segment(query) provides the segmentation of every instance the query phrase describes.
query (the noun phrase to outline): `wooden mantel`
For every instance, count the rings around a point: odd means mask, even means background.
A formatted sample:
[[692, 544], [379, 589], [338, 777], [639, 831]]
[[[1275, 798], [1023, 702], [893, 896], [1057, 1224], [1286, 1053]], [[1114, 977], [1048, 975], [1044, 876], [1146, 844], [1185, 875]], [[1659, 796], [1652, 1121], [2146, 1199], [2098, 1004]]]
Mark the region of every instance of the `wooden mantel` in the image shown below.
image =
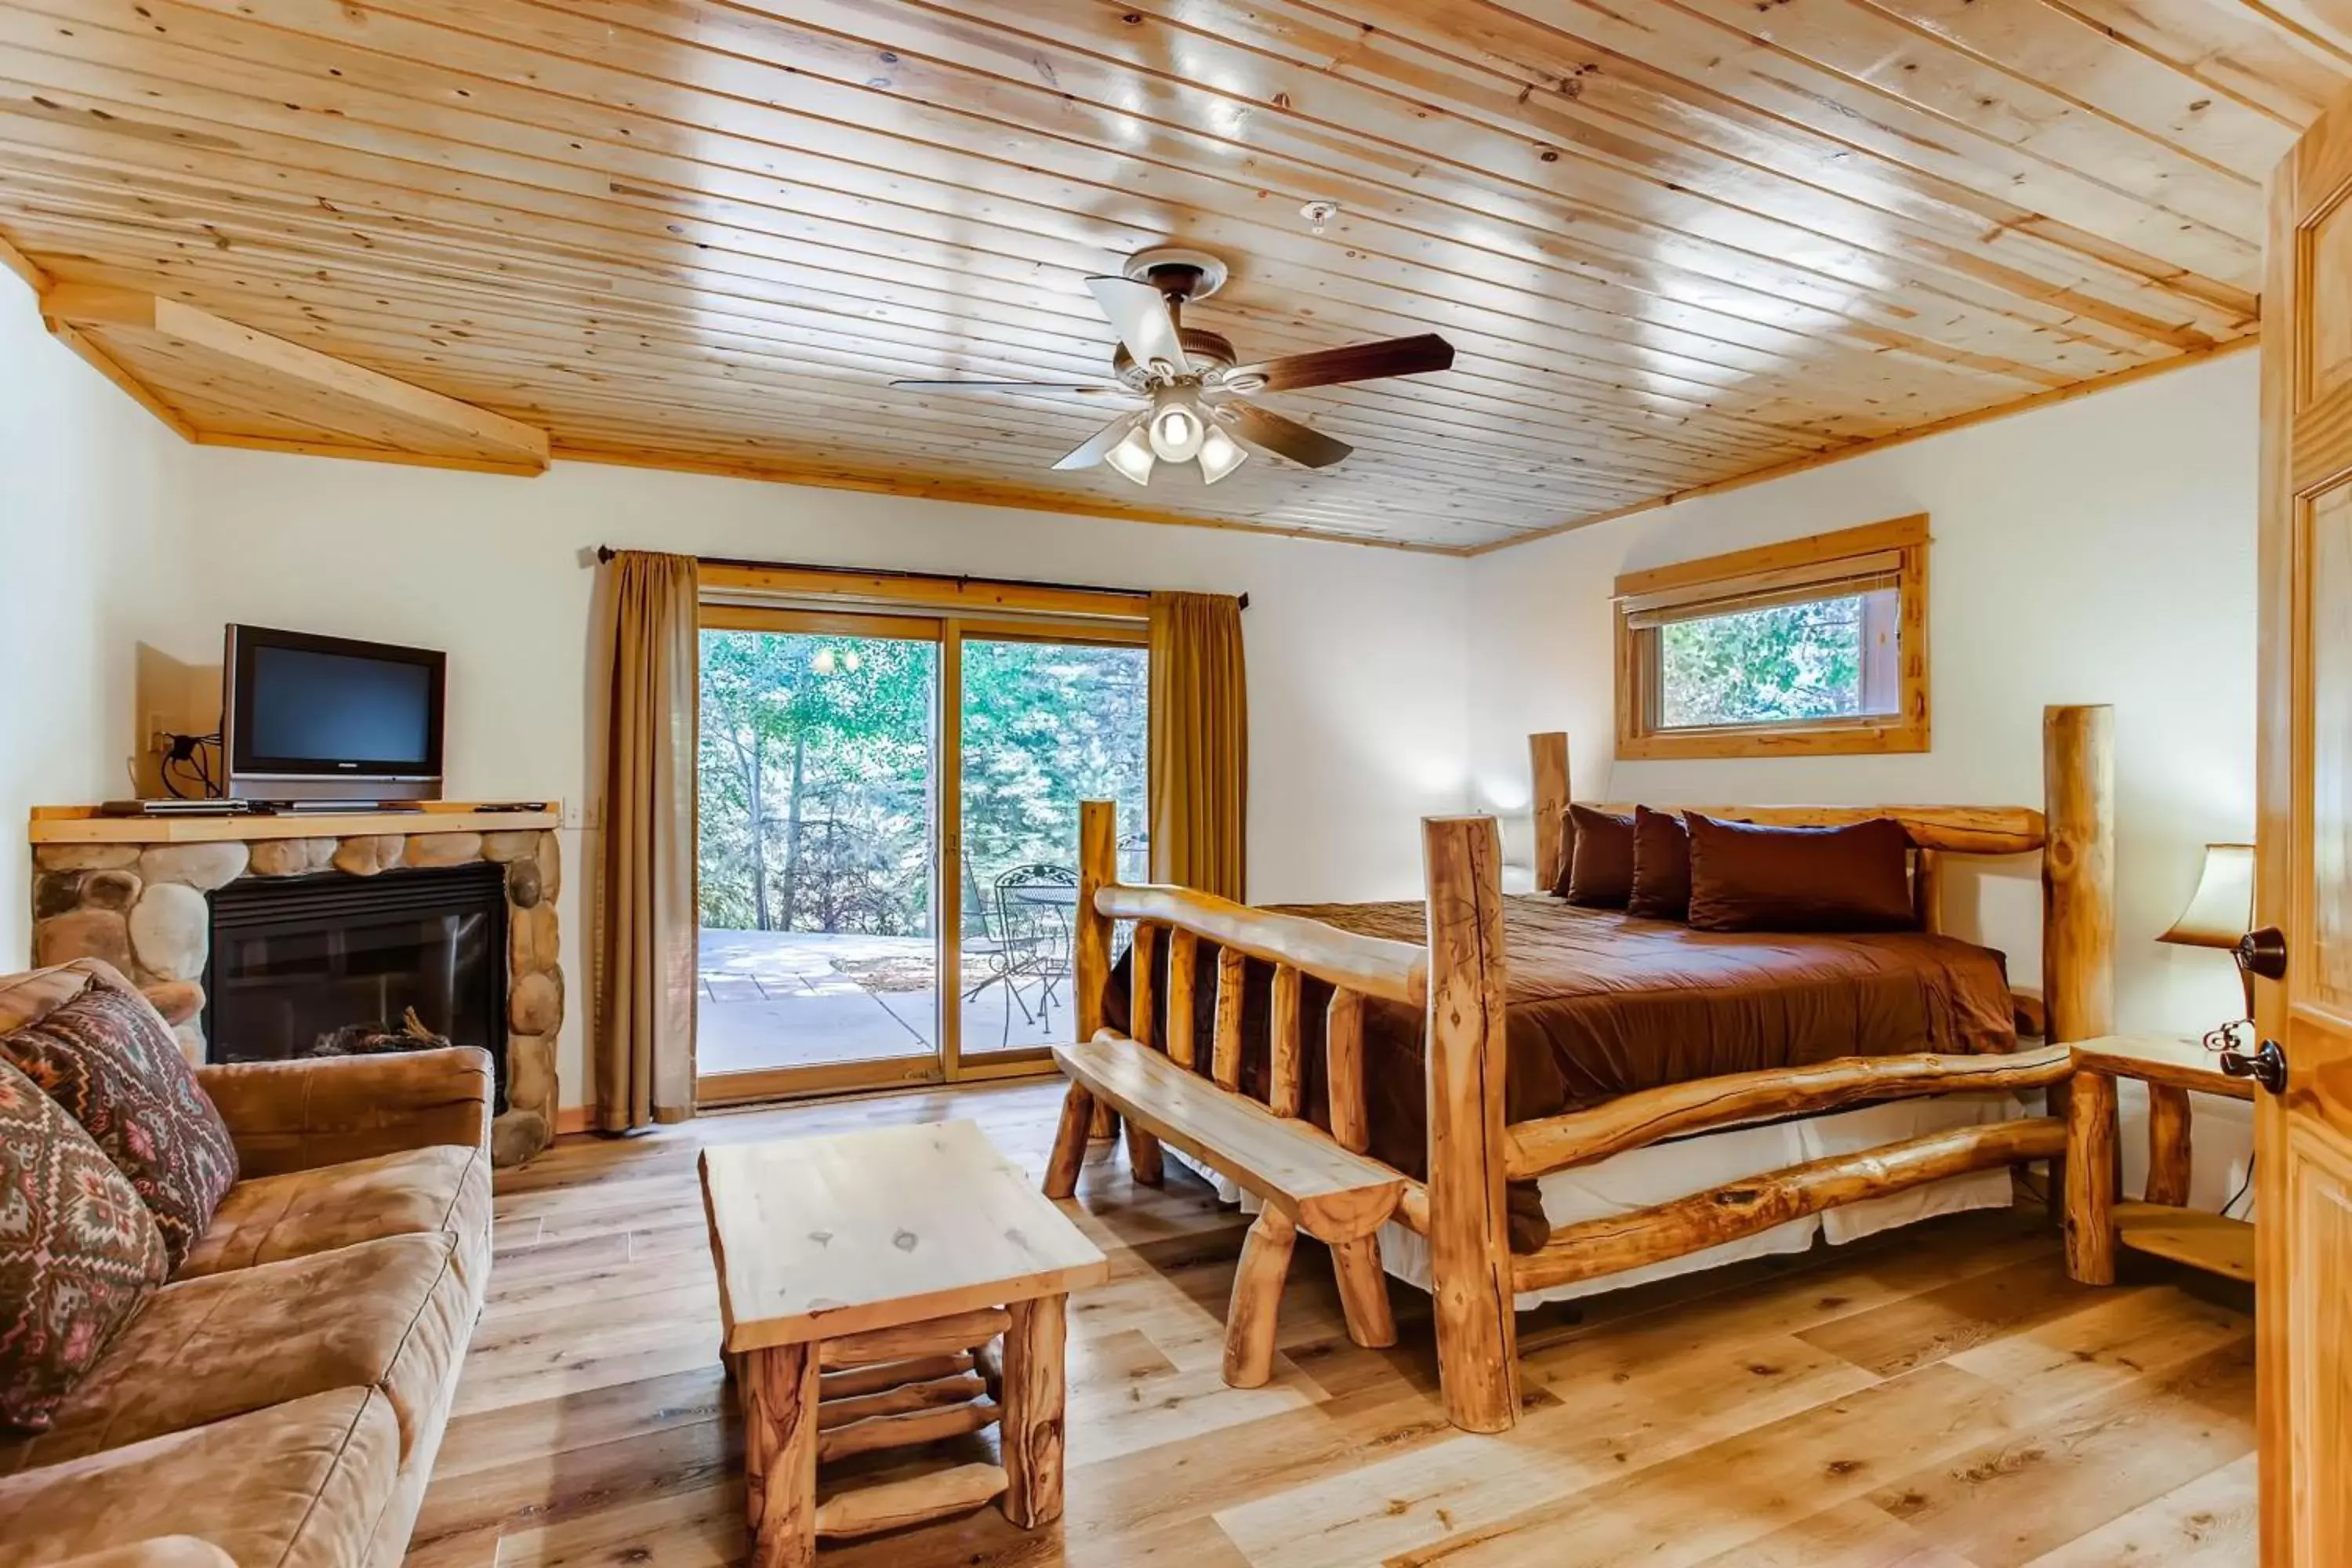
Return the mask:
[[68, 843], [159, 845], [298, 838], [351, 837], [382, 835], [518, 832], [557, 829], [562, 826], [562, 803], [551, 801], [541, 811], [497, 811], [482, 809], [488, 802], [425, 802], [420, 809], [344, 813], [308, 812], [278, 815], [111, 817], [100, 816], [94, 806], [35, 806], [30, 814], [29, 840], [34, 845]]

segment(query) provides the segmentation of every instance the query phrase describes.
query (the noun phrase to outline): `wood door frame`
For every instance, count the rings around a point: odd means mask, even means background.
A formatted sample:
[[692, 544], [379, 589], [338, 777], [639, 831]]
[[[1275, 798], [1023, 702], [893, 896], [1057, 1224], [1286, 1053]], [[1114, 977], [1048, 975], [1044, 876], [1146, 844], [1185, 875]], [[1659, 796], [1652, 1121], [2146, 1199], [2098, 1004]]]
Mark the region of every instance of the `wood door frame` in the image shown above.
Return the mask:
[[[697, 1104], [710, 1109], [927, 1085], [1052, 1077], [1056, 1071], [1050, 1047], [1026, 1047], [982, 1053], [969, 1060], [962, 1051], [962, 657], [965, 639], [1043, 642], [1091, 647], [1149, 647], [1148, 624], [1139, 618], [1109, 619], [1096, 604], [1055, 605], [1059, 614], [972, 596], [971, 584], [940, 602], [894, 595], [886, 609], [862, 595], [845, 595], [838, 605], [798, 595], [790, 603], [752, 604], [739, 597], [746, 585], [729, 581], [715, 585], [727, 598], [705, 600], [699, 607], [698, 629], [894, 637], [933, 643], [938, 648], [931, 715], [932, 908], [937, 1000], [934, 1049], [927, 1055], [709, 1074], [697, 1072]], [[959, 604], [996, 611], [980, 617], [956, 613]]]

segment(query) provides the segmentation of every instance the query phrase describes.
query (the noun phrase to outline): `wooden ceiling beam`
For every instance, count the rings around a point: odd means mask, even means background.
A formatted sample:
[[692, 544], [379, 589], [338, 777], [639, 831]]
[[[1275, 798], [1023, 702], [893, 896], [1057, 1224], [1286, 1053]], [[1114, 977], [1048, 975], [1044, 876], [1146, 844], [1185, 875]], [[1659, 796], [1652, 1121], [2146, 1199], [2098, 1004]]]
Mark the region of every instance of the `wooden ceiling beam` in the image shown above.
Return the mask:
[[184, 441], [195, 442], [198, 433], [184, 416], [147, 384], [131, 373], [119, 360], [69, 322], [45, 315], [45, 324], [52, 336]]
[[541, 471], [549, 460], [550, 437], [541, 428], [236, 323], [180, 301], [128, 289], [60, 282], [43, 292], [40, 303], [44, 317], [68, 327], [146, 331], [260, 371], [297, 390], [344, 398], [521, 461]]
[[47, 290], [50, 285], [50, 279], [47, 272], [4, 237], [0, 237], [0, 266], [15, 273], [37, 295]]
[[[181, 437], [193, 442], [195, 434], [184, 418], [95, 342], [66, 322], [44, 313], [45, 325], [54, 338]], [[0, 266], [16, 274], [38, 297], [46, 296], [54, 285], [51, 274], [4, 237], [0, 237]]]

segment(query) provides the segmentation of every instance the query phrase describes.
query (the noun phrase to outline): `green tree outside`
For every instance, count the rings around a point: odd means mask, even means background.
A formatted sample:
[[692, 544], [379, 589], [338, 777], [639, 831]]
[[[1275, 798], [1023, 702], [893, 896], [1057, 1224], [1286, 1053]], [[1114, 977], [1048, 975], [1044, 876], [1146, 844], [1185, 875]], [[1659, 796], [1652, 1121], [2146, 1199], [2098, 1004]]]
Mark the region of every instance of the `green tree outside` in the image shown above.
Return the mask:
[[[700, 767], [700, 923], [714, 929], [929, 935], [931, 927], [931, 724], [939, 663], [937, 645], [903, 639], [714, 630], [702, 633]], [[1146, 807], [1148, 658], [1140, 648], [968, 638], [963, 648], [964, 868], [955, 868], [961, 897], [986, 892], [1003, 870], [1031, 863], [1075, 867], [1078, 801], [1117, 799], [1123, 832], [1139, 832]]]
[[1665, 623], [1659, 630], [1661, 725], [1675, 728], [1840, 717], [1862, 711], [1864, 595], [1850, 595]]

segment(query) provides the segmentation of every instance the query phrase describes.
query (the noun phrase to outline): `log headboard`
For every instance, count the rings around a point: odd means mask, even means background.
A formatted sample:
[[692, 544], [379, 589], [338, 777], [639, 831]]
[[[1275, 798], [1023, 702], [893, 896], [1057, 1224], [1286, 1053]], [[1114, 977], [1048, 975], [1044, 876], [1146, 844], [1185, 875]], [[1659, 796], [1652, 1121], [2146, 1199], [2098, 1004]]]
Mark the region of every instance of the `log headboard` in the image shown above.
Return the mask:
[[[2055, 1043], [2092, 1037], [2113, 1032], [2114, 869], [2113, 710], [2105, 705], [2054, 705], [2045, 709], [2043, 721], [2043, 803], [2041, 808], [2021, 805], [1659, 805], [1653, 809], [1698, 812], [1731, 820], [1794, 826], [1834, 826], [1891, 816], [1906, 827], [1915, 851], [1914, 890], [1923, 930], [1943, 928], [1944, 857], [2040, 854], [2042, 889], [2042, 984], [2048, 1039]], [[1528, 737], [1534, 800], [1535, 866], [1538, 889], [1556, 886], [1567, 848], [1565, 815], [1570, 801], [1568, 735], [1551, 731]], [[1609, 804], [1596, 809], [1628, 814], [1631, 804]]]

